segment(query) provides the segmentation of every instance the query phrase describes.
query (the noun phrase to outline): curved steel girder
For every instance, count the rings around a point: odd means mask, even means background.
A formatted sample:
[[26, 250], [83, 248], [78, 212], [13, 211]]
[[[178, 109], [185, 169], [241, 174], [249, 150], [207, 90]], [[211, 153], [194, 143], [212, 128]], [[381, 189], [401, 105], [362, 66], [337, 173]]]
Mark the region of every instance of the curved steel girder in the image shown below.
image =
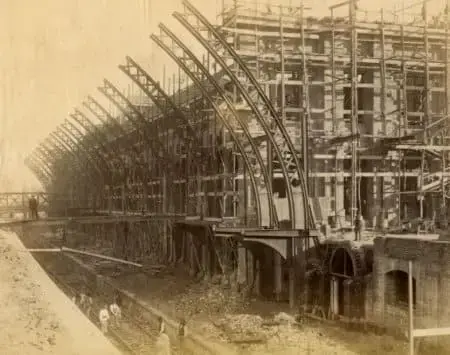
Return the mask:
[[85, 141], [83, 133], [72, 123], [66, 119], [65, 119], [63, 123], [59, 126], [69, 134], [80, 148], [81, 147], [90, 158], [95, 161], [98, 162], [99, 166], [106, 175], [106, 176], [110, 177], [111, 170], [108, 162], [102, 154], [95, 149], [91, 149]]
[[85, 100], [82, 104], [108, 128], [113, 136], [119, 137], [122, 135], [126, 135], [127, 133], [117, 118], [113, 116], [102, 106], [91, 96], [89, 95], [86, 102]]
[[[249, 171], [254, 172], [243, 147], [241, 143], [235, 133], [231, 125], [228, 121], [224, 116], [222, 111], [217, 105], [214, 100], [206, 89], [203, 84], [181, 60], [158, 38], [156, 36], [152, 36], [152, 39], [180, 66], [202, 92], [205, 98], [209, 101], [211, 105], [214, 109], [218, 116], [229, 132], [238, 149], [242, 156], [245, 164]], [[261, 226], [261, 209], [260, 196], [257, 189], [256, 184], [254, 173], [250, 173], [250, 177], [256, 203], [255, 202], [256, 207], [257, 219], [258, 226]]]
[[[86, 163], [78, 158], [77, 155], [67, 148], [53, 132], [50, 135], [41, 145], [48, 155], [53, 155], [58, 154], [58, 158], [63, 164], [65, 160], [70, 157], [73, 159], [73, 164], [76, 165], [81, 174], [85, 174], [87, 171], [93, 173], [89, 169], [85, 169], [84, 167]], [[94, 174], [91, 176], [96, 179], [97, 175]], [[66, 160], [65, 164], [67, 165], [70, 163]]]
[[188, 149], [193, 149], [196, 154], [193, 154], [198, 158], [194, 160], [201, 159], [202, 155], [200, 147], [202, 146], [202, 142], [185, 113], [182, 109], [179, 108], [168, 94], [161, 88], [160, 84], [156, 81], [141, 67], [130, 57], [126, 56], [126, 65], [119, 65], [119, 68], [134, 82], [138, 85], [141, 89], [152, 101], [156, 106], [167, 118], [172, 117], [181, 119], [187, 128], [187, 131], [196, 143], [193, 146], [192, 141], [188, 140]]
[[[108, 138], [104, 131], [100, 129], [83, 113], [76, 108], [71, 116], [75, 121], [94, 137], [98, 144], [102, 146], [102, 150], [109, 156], [109, 152], [107, 147], [105, 145], [102, 140], [103, 139], [106, 142], [108, 141]], [[125, 163], [118, 151], [117, 146], [118, 145], [112, 144], [113, 149], [114, 153], [119, 160], [123, 168], [125, 168]], [[100, 139], [98, 137], [100, 135], [102, 139]]]
[[192, 73], [197, 75], [199, 78], [206, 78], [208, 81], [214, 88], [226, 104], [228, 109], [232, 114], [242, 129], [248, 141], [261, 169], [261, 173], [265, 182], [267, 193], [269, 210], [270, 211], [270, 226], [278, 227], [278, 218], [276, 209], [274, 205], [274, 201], [271, 180], [259, 150], [253, 140], [246, 124], [241, 119], [230, 99], [227, 96], [224, 89], [219, 84], [215, 78], [209, 72], [209, 71], [185, 44], [171, 31], [164, 24], [158, 24], [163, 33], [160, 39], [163, 43], [165, 38], [170, 38], [172, 41], [172, 51], [175, 55], [177, 49], [181, 50], [181, 56], [178, 57], [178, 60], [186, 64], [187, 68], [192, 68]]
[[[106, 109], [95, 100], [92, 96], [88, 95], [87, 100], [82, 104], [107, 127], [113, 137], [127, 136], [127, 133], [123, 127], [118, 119], [110, 114]], [[148, 183], [148, 165], [144, 163], [138, 162], [137, 165], [135, 161], [135, 163], [141, 170], [143, 174], [143, 177], [139, 176], [138, 178], [145, 187]], [[130, 148], [136, 156], [139, 156], [141, 153], [134, 144], [130, 144]], [[119, 151], [118, 154], [122, 154]]]
[[25, 160], [26, 165], [27, 163], [30, 164], [26, 166], [30, 167], [29, 165], [33, 166], [38, 170], [40, 175], [41, 175], [45, 178], [47, 186], [50, 186], [53, 181], [54, 177], [53, 174], [46, 169], [45, 166], [44, 162], [33, 154], [29, 155]]
[[52, 167], [49, 163], [49, 157], [44, 154], [39, 149], [35, 149], [29, 158], [31, 159], [32, 158], [35, 160], [39, 161], [42, 166], [42, 168], [46, 170], [46, 172], [50, 175], [54, 175], [54, 171]]
[[182, 109], [178, 107], [169, 95], [161, 88], [160, 84], [156, 81], [141, 67], [130, 57], [126, 56], [126, 65], [119, 65], [119, 67], [132, 81], [136, 83], [139, 87], [152, 101], [159, 110], [165, 115], [167, 119], [170, 117], [181, 119], [187, 128], [186, 132], [190, 135], [196, 144], [192, 144], [192, 140], [185, 139], [187, 142], [187, 148], [193, 151], [197, 168], [205, 164], [202, 157], [203, 155], [201, 150], [202, 142], [185, 113]]
[[[87, 96], [87, 101], [83, 102], [83, 105], [104, 124], [108, 129], [111, 133], [111, 135], [115, 137], [126, 136], [127, 133], [117, 118], [113, 116], [91, 96]], [[131, 148], [135, 154], [140, 154], [140, 152], [135, 145], [131, 145]]]
[[89, 162], [81, 157], [78, 151], [73, 151], [70, 144], [67, 140], [67, 137], [60, 138], [55, 132], [52, 132], [48, 138], [44, 141], [42, 145], [50, 151], [54, 150], [58, 151], [62, 159], [64, 159], [68, 156], [72, 157], [74, 163], [78, 162], [79, 173], [86, 177], [90, 177], [91, 181], [100, 188], [100, 183], [97, 182], [99, 176], [95, 174], [93, 170], [85, 167], [88, 165], [90, 165], [99, 173], [98, 169], [95, 164]]
[[98, 166], [95, 162], [90, 159], [89, 155], [85, 154], [85, 160], [83, 157], [75, 142], [71, 138], [69, 135], [60, 128], [59, 128], [54, 132], [50, 134], [54, 139], [58, 141], [67, 152], [72, 155], [80, 162], [81, 166], [85, 164], [91, 165], [98, 173], [103, 180], [103, 172]]
[[[130, 121], [136, 129], [142, 136], [143, 140], [147, 142], [149, 149], [152, 145], [155, 153], [162, 153], [165, 157], [163, 166], [167, 164], [173, 167], [174, 161], [174, 156], [168, 152], [159, 138], [154, 132], [150, 132], [149, 125], [152, 121], [147, 121], [138, 109], [114, 86], [108, 80], [104, 79], [104, 86], [98, 88], [100, 92], [102, 92]], [[153, 141], [157, 144], [159, 149], [156, 149], [153, 145]], [[154, 156], [160, 160], [161, 160], [161, 156], [159, 154]], [[157, 139], [151, 141], [150, 137], [152, 136]]]
[[50, 186], [50, 184], [44, 175], [42, 175], [37, 167], [32, 164], [26, 164], [25, 162], [25, 164], [31, 171], [35, 176], [39, 182], [40, 182], [43, 187], [45, 191], [48, 191]]
[[42, 185], [46, 191], [47, 190], [48, 190], [51, 184], [46, 176], [40, 170], [35, 163], [31, 162], [32, 161], [25, 160], [25, 164], [33, 173]]
[[[112, 152], [105, 147], [104, 141], [107, 141], [107, 138], [101, 130], [91, 121], [82, 113], [79, 110], [75, 109], [73, 113], [69, 115], [77, 124], [83, 128], [85, 132], [83, 135], [86, 141], [86, 135], [89, 134], [91, 139], [94, 141], [108, 159], [110, 158]], [[102, 138], [100, 140], [99, 136]]]
[[54, 165], [58, 167], [58, 171], [54, 175], [63, 176], [61, 175], [70, 176], [68, 175], [73, 174], [77, 171], [70, 165], [67, 171], [63, 170], [63, 167], [58, 164], [62, 163], [69, 166], [69, 162], [64, 162], [69, 156], [73, 159], [73, 163], [81, 175], [86, 176], [86, 171], [90, 171], [87, 169], [83, 169], [76, 157], [73, 153], [68, 151], [55, 137], [49, 136], [46, 140], [39, 145], [39, 146], [44, 157], [57, 157], [54, 161]]
[[37, 157], [33, 155], [32, 155], [27, 158], [27, 160], [28, 162], [33, 164], [37, 167], [38, 167], [41, 173], [51, 182], [53, 178], [53, 174], [47, 170], [43, 161]]
[[87, 169], [84, 169], [81, 165], [75, 154], [71, 151], [66, 148], [60, 141], [60, 140], [51, 133], [40, 145], [47, 153], [45, 154], [52, 156], [57, 155], [57, 159], [63, 162], [70, 156], [73, 160], [74, 164], [78, 165], [78, 169], [83, 173], [87, 171]]
[[46, 166], [49, 171], [53, 172], [54, 168], [54, 162], [53, 160], [55, 157], [48, 154], [47, 153], [47, 152], [42, 146], [38, 145], [33, 152], [32, 155], [37, 157], [41, 159]]
[[292, 188], [288, 171], [286, 167], [283, 163], [283, 159], [282, 154], [274, 138], [274, 135], [264, 117], [252, 100], [249, 94], [245, 89], [231, 69], [229, 68], [221, 57], [193, 26], [179, 13], [174, 13], [173, 16], [193, 35], [214, 58], [216, 61], [228, 75], [247, 103], [265, 132], [271, 144], [276, 156], [280, 162], [282, 173], [286, 186], [290, 220], [292, 229], [295, 229], [296, 225], [295, 220], [295, 207]]
[[123, 71], [133, 82], [135, 82], [154, 103], [160, 111], [167, 115], [171, 114], [170, 110], [173, 111], [174, 117], [182, 120], [186, 126], [189, 133], [194, 139], [199, 140], [194, 128], [186, 115], [175, 103], [172, 99], [161, 87], [158, 82], [153, 79], [147, 72], [134, 61], [131, 57], [127, 56], [126, 59], [126, 65], [119, 65], [119, 69]]
[[66, 127], [60, 125], [57, 129], [56, 134], [59, 134], [59, 137], [64, 140], [64, 141], [72, 150], [74, 152], [79, 156], [83, 155], [87, 161], [97, 168], [101, 176], [103, 181], [108, 181], [105, 179], [105, 175], [108, 176], [109, 172], [108, 168], [103, 167], [105, 166], [100, 166], [98, 161], [92, 156], [86, 147], [78, 142], [77, 140]]
[[51, 179], [44, 173], [42, 171], [39, 166], [34, 163], [35, 162], [30, 162], [27, 166], [34, 174], [46, 191], [50, 189], [51, 185]]
[[[311, 206], [309, 202], [305, 173], [301, 167], [295, 148], [289, 135], [285, 127], [279, 118], [277, 113], [273, 105], [249, 69], [236, 52], [224, 39], [204, 16], [187, 0], [183, 0], [183, 4], [188, 11], [193, 15], [198, 22], [205, 26], [208, 31], [208, 35], [215, 38], [235, 61], [238, 65], [240, 69], [246, 76], [249, 81], [257, 91], [259, 97], [265, 105], [281, 133], [292, 156], [301, 186], [303, 198], [303, 204], [305, 220], [305, 229], [315, 228]], [[193, 28], [181, 14], [177, 13], [173, 15], [196, 37], [221, 66], [225, 64], [222, 58], [210, 45], [200, 33]], [[250, 99], [248, 103], [252, 109], [257, 109], [253, 102], [246, 91], [244, 91], [243, 98]], [[237, 79], [233, 72], [225, 65], [228, 70], [228, 75]], [[282, 157], [278, 156], [281, 166], [284, 166]], [[289, 181], [287, 181], [288, 189], [292, 191]], [[295, 229], [295, 223], [291, 221], [291, 222]], [[285, 166], [282, 170], [287, 170]]]

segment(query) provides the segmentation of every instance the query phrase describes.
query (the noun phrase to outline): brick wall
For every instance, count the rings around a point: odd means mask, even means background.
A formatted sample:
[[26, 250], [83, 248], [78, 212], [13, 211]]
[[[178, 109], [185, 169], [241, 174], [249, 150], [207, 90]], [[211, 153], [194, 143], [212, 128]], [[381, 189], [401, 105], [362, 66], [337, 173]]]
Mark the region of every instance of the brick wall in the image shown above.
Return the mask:
[[[450, 327], [450, 302], [448, 297], [450, 289], [450, 243], [446, 242], [399, 238], [376, 238], [374, 242], [374, 259], [372, 287], [372, 302], [366, 301], [366, 309], [373, 305], [373, 317], [374, 321], [392, 328], [405, 329], [407, 322], [407, 308], [405, 304], [400, 302], [395, 302], [394, 296], [395, 290], [395, 284], [393, 278], [386, 278], [386, 274], [392, 271], [397, 270], [408, 273], [408, 259], [413, 259], [413, 275], [416, 285], [416, 303], [414, 313], [414, 320], [415, 328]], [[445, 339], [440, 338], [440, 343]]]

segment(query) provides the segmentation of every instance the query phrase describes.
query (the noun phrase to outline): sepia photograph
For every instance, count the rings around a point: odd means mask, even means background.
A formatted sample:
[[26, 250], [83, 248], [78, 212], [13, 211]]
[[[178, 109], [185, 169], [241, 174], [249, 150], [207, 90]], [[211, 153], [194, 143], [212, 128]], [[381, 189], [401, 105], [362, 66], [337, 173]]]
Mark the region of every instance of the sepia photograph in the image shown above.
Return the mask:
[[449, 0], [0, 0], [0, 323], [0, 355], [423, 355], [450, 354], [450, 151]]

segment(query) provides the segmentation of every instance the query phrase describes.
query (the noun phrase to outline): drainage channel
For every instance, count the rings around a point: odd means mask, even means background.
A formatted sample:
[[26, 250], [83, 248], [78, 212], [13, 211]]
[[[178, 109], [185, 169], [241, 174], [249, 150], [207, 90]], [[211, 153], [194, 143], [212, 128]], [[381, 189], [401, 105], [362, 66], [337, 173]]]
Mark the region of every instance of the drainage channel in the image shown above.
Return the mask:
[[[134, 317], [133, 314], [127, 314], [126, 309], [122, 311], [122, 318], [118, 325], [111, 321], [107, 336], [123, 353], [133, 355], [155, 354], [155, 336], [157, 329], [153, 326]], [[46, 272], [55, 283], [70, 299], [84, 290], [89, 287], [80, 275], [72, 272], [66, 268], [67, 262], [64, 256], [60, 254], [37, 253], [33, 255]], [[96, 326], [100, 326], [97, 317], [101, 307], [105, 304], [111, 304], [111, 299], [97, 292], [91, 295], [94, 302], [91, 313], [90, 319]], [[173, 353], [177, 354], [177, 349], [173, 348]]]

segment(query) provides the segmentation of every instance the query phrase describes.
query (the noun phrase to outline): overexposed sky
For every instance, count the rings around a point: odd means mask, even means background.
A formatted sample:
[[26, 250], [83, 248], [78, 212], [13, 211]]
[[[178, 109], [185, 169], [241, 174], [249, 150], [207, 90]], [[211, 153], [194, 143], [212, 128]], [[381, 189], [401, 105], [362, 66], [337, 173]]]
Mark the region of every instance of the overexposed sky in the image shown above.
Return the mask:
[[[97, 89], [104, 77], [122, 89], [128, 90], [132, 83], [117, 67], [129, 54], [154, 77], [161, 80], [164, 64], [168, 75], [176, 66], [148, 37], [162, 21], [189, 44], [192, 38], [171, 15], [173, 11], [181, 11], [181, 0], [0, 0], [0, 138], [6, 141], [3, 169], [0, 178], [0, 191], [22, 190], [22, 187], [36, 187], [37, 181], [24, 165], [23, 160], [35, 146], [61, 123], [75, 107], [82, 108], [81, 103], [89, 93], [109, 108], [110, 104]], [[387, 0], [368, 1], [360, 0], [359, 8], [377, 12], [382, 6], [387, 9], [400, 8], [403, 1]], [[191, 0], [212, 22], [223, 0]], [[311, 15], [324, 16], [328, 15], [328, 6], [341, 0], [305, 0], [305, 4], [312, 6]], [[429, 4], [430, 14], [443, 9], [446, 0], [431, 0]], [[416, 0], [404, 0], [404, 6], [419, 3], [419, 5], [409, 11], [420, 12], [420, 3]], [[285, 0], [277, 1], [270, 2], [299, 5], [300, 1]]]

